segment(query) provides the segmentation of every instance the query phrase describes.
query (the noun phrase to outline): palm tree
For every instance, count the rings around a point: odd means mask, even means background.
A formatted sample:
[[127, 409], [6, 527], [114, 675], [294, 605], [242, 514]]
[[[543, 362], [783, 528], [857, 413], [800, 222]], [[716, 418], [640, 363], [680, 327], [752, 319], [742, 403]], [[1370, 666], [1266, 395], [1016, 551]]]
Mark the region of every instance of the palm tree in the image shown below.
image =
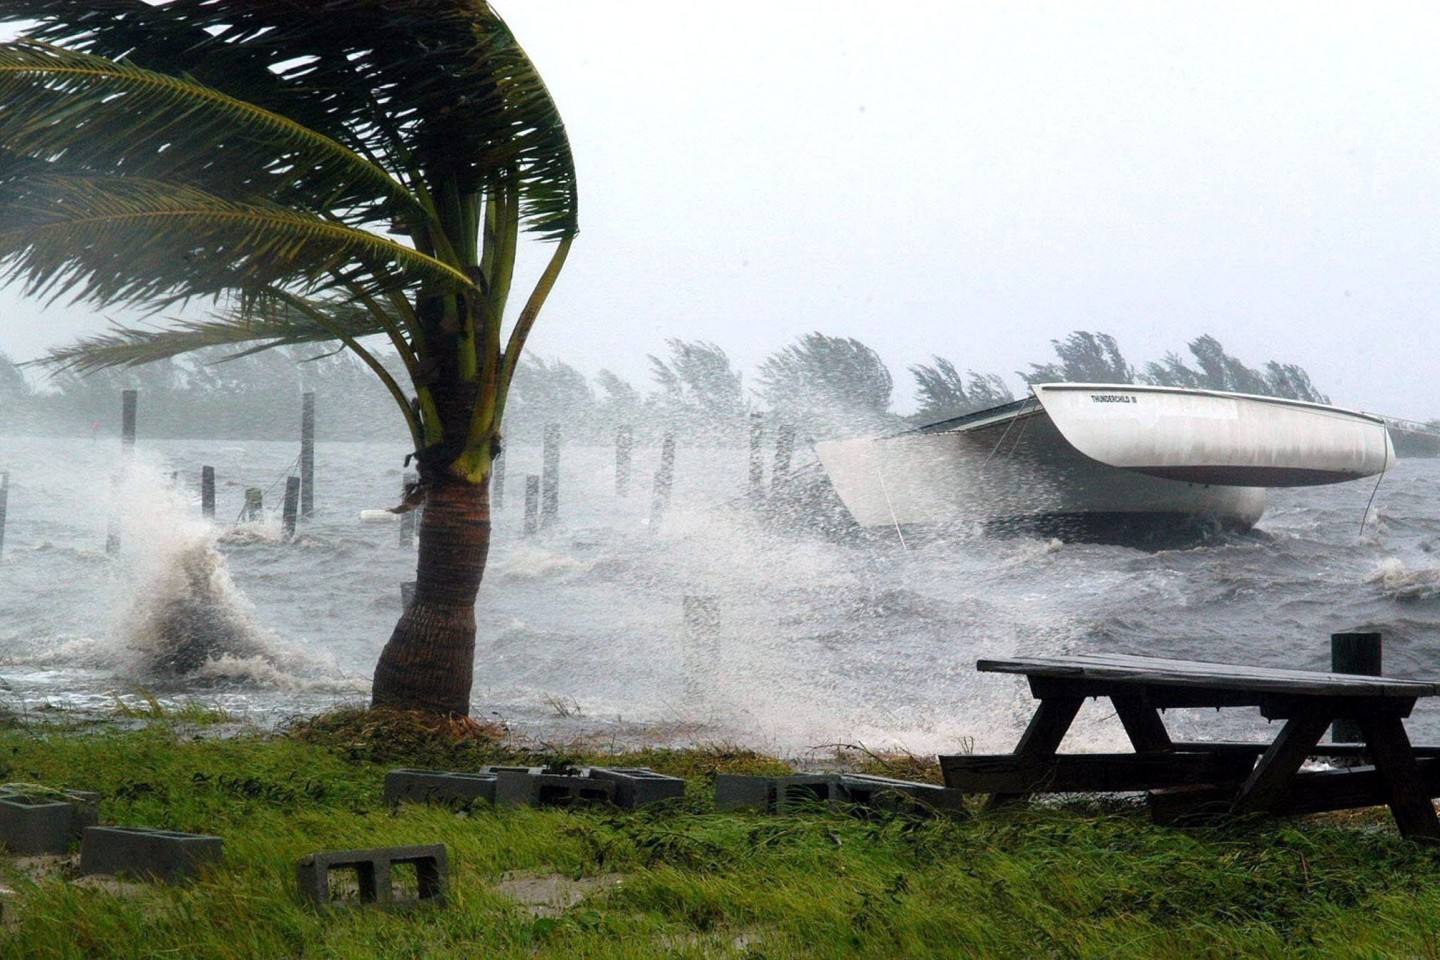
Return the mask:
[[[171, 0], [6, 0], [0, 19], [21, 26], [23, 38], [0, 46], [0, 277], [38, 296], [158, 311], [189, 300], [213, 304], [206, 317], [118, 329], [52, 352], [49, 363], [81, 371], [141, 363], [222, 344], [243, 353], [286, 344], [336, 340], [357, 355], [387, 388], [412, 434], [424, 505], [414, 602], [401, 617], [376, 666], [372, 702], [463, 714], [469, 711], [475, 629], [474, 606], [490, 540], [488, 484], [509, 386], [527, 338], [578, 231], [576, 185], [569, 143], [556, 107], [531, 61], [485, 0]], [[521, 234], [554, 244], [539, 281], [511, 323], [504, 318]], [[387, 373], [364, 337], [390, 344], [405, 367], [401, 379]]]

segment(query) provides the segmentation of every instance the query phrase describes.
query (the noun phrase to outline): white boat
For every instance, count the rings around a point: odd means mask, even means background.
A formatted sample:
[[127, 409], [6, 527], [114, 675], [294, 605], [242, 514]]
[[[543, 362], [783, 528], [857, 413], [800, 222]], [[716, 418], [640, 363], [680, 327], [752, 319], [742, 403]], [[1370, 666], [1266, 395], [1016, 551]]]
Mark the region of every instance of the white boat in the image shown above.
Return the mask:
[[1396, 456], [1383, 418], [1321, 404], [1215, 391], [1136, 385], [1052, 383], [1031, 385], [1032, 395], [1019, 401], [891, 436], [816, 443], [815, 450], [836, 492], [856, 522], [865, 527], [931, 524], [1010, 524], [1089, 528], [1199, 519], [1236, 531], [1251, 528], [1265, 510], [1266, 488], [1326, 484], [1372, 476], [1390, 468]]

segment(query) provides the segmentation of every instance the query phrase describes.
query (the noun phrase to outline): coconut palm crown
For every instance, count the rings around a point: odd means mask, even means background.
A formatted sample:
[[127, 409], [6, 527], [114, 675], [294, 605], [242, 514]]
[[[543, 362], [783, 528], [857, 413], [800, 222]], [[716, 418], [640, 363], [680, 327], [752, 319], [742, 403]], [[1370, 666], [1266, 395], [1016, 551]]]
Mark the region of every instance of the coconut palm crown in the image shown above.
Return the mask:
[[[287, 344], [335, 340], [358, 355], [390, 391], [413, 439], [424, 505], [415, 595], [379, 658], [373, 702], [464, 714], [469, 712], [475, 630], [474, 605], [489, 546], [489, 478], [509, 384], [531, 329], [578, 231], [576, 185], [570, 148], [558, 111], [535, 68], [500, 17], [482, 0], [171, 0], [0, 0], [0, 21], [19, 27], [21, 38], [0, 45], [0, 278], [31, 295], [108, 307], [144, 308], [151, 318], [182, 302], [208, 304], [208, 315], [112, 329], [51, 352], [45, 362], [82, 371], [145, 362], [222, 344], [242, 353]], [[549, 261], [515, 318], [504, 319], [521, 236], [550, 245]], [[397, 351], [405, 376], [392, 376], [368, 345], [380, 341]]]

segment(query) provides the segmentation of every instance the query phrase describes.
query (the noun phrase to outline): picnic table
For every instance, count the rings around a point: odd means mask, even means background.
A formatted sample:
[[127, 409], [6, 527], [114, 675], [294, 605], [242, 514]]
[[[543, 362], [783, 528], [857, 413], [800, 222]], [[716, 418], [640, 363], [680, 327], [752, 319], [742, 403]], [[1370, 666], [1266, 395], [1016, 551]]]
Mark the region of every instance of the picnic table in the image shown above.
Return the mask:
[[[1006, 755], [940, 757], [947, 786], [990, 795], [994, 805], [1039, 792], [1147, 792], [1156, 821], [1171, 822], [1205, 814], [1295, 814], [1388, 804], [1402, 835], [1440, 842], [1440, 826], [1431, 797], [1440, 796], [1440, 748], [1412, 746], [1403, 723], [1419, 698], [1440, 695], [1440, 682], [1410, 680], [1123, 655], [980, 659], [977, 670], [1025, 675], [1038, 705], [1014, 752]], [[1203, 708], [1257, 707], [1266, 719], [1284, 721], [1270, 743], [1172, 741], [1160, 715], [1167, 708]], [[1109, 698], [1135, 752], [1112, 754], [1059, 754], [1058, 749], [1084, 699]], [[1360, 744], [1321, 744], [1321, 737], [1336, 719], [1358, 723]], [[1301, 771], [1306, 758], [1348, 756], [1358, 763], [1329, 770]]]

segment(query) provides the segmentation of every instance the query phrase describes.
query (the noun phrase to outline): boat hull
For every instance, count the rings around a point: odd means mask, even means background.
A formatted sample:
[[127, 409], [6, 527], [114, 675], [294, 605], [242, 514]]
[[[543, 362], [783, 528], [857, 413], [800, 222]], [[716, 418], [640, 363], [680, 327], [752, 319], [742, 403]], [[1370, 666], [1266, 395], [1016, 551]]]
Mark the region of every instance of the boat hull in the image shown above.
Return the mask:
[[1166, 479], [1110, 466], [1083, 455], [1065, 440], [1042, 408], [1033, 407], [1026, 413], [963, 430], [909, 433], [886, 438], [862, 438], [816, 444], [816, 451], [834, 488], [856, 522], [865, 527], [947, 524], [1021, 528], [1030, 523], [1055, 524], [1073, 529], [1105, 520], [1141, 523], [1150, 520], [1199, 518], [1236, 531], [1250, 528], [1265, 509], [1265, 489], [1256, 487], [1218, 486]]

